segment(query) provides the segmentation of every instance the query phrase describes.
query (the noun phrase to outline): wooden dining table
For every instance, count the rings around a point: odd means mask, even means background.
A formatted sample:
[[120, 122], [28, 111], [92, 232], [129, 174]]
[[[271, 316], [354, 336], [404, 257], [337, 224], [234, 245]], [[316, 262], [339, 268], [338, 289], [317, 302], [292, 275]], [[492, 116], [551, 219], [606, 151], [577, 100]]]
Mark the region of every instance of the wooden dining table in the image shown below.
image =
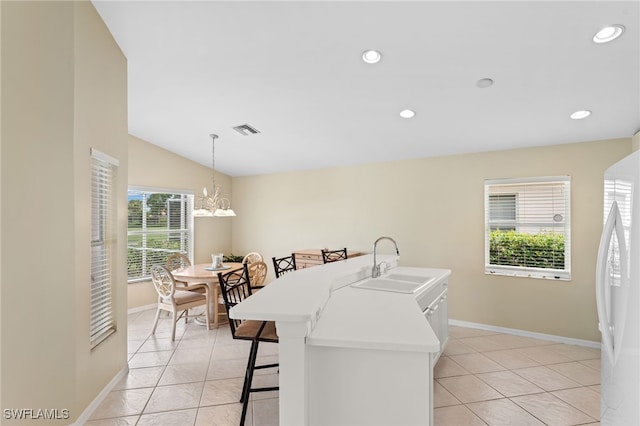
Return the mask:
[[210, 302], [213, 306], [208, 307], [209, 312], [213, 312], [213, 325], [215, 329], [220, 325], [219, 315], [226, 315], [224, 308], [220, 309], [219, 298], [220, 291], [218, 277], [218, 273], [225, 273], [242, 268], [243, 264], [235, 262], [223, 263], [223, 268], [213, 269], [211, 264], [198, 264], [192, 265], [173, 271], [172, 273], [176, 281], [184, 282], [190, 285], [197, 283], [206, 283], [209, 288]]

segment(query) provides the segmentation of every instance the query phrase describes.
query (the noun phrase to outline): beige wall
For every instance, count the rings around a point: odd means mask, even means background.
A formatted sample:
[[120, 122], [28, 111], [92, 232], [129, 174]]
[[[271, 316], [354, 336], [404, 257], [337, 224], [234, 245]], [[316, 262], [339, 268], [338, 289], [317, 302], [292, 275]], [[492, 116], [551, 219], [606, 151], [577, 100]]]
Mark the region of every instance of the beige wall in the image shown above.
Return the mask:
[[[0, 102], [0, 189], [3, 185], [2, 176], [2, 124], [3, 120], [2, 109], [2, 102]], [[2, 285], [2, 244], [0, 244], [0, 308], [2, 305], [2, 293], [1, 289]], [[0, 312], [0, 367], [2, 366], [2, 316]], [[2, 15], [2, 7], [0, 4], [0, 46], [2, 46], [2, 33], [1, 29]], [[4, 407], [2, 393], [2, 386], [0, 386], [0, 408]], [[2, 81], [2, 56], [0, 53], [0, 82]], [[2, 222], [2, 198], [0, 195], [0, 225]], [[0, 241], [3, 241], [2, 232], [2, 226], [0, 226]], [[3, 381], [2, 378], [2, 368], [0, 368], [0, 385]], [[0, 99], [2, 99], [2, 84], [0, 83]]]
[[[631, 151], [631, 138], [625, 139], [506, 151], [422, 159], [291, 173], [234, 178], [234, 208], [238, 214], [233, 223], [233, 248], [235, 252], [258, 251], [267, 257], [286, 255], [295, 249], [323, 247], [370, 251], [377, 236], [388, 235], [398, 240], [402, 265], [425, 266], [451, 269], [450, 294], [450, 318], [460, 320], [594, 341], [599, 341], [594, 293], [594, 264], [602, 223], [602, 179], [605, 168]], [[484, 274], [483, 179], [551, 175], [570, 175], [572, 179], [572, 278], [571, 282], [489, 276]]]
[[[211, 188], [211, 169], [179, 156], [133, 136], [129, 136], [129, 185], [169, 189], [188, 190], [200, 195], [204, 186]], [[203, 217], [205, 218], [194, 218], [194, 259], [196, 263], [211, 262], [211, 253], [221, 253], [229, 254], [231, 250], [231, 224], [236, 218]], [[128, 284], [128, 308], [138, 307], [157, 303], [157, 296], [150, 281]], [[216, 183], [222, 186], [225, 192], [231, 194], [232, 184], [230, 177], [216, 172]], [[208, 143], [208, 135], [203, 135], [203, 143]]]
[[[126, 367], [126, 239], [127, 124], [126, 61], [90, 2], [2, 2], [2, 167], [2, 278], [2, 409], [39, 408], [70, 410], [70, 419], [44, 422], [48, 424], [65, 424], [75, 420], [117, 373]], [[114, 302], [118, 332], [92, 351], [89, 345], [90, 182], [90, 147], [94, 147], [120, 160], [117, 183], [119, 240], [117, 248]], [[5, 424], [30, 424], [24, 420], [13, 422], [5, 419]], [[43, 424], [43, 420], [34, 420], [33, 424]]]

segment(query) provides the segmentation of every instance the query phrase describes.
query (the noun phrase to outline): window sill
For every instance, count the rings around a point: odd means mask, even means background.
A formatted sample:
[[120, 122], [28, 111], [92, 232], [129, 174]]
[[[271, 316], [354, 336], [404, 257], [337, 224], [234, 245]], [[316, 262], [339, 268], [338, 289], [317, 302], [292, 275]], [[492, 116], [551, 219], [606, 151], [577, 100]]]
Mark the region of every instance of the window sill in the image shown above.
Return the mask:
[[149, 276], [147, 277], [131, 279], [127, 281], [127, 284], [135, 284], [145, 282], [149, 282], [151, 281], [151, 277]]
[[528, 278], [543, 279], [559, 281], [571, 281], [571, 275], [570, 271], [564, 271], [544, 269], [510, 267], [504, 266], [500, 267], [492, 266], [485, 266], [485, 274], [490, 275], [506, 276], [522, 278]]

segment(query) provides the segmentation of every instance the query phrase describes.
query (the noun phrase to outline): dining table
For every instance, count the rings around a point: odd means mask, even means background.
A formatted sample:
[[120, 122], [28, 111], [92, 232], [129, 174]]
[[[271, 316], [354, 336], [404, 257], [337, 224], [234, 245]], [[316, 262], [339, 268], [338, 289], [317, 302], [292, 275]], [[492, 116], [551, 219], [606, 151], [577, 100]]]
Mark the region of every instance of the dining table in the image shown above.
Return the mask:
[[[216, 328], [220, 325], [220, 321], [219, 317], [223, 314], [226, 318], [226, 311], [224, 308], [220, 309], [219, 299], [220, 291], [218, 277], [218, 273], [225, 273], [242, 268], [244, 264], [236, 262], [227, 262], [218, 268], [214, 268], [211, 263], [191, 265], [172, 271], [175, 281], [184, 282], [190, 285], [198, 283], [206, 283], [209, 289], [210, 302], [213, 306], [208, 306], [209, 312], [212, 312], [213, 323], [213, 327]], [[204, 325], [204, 322], [197, 321], [198, 324]]]

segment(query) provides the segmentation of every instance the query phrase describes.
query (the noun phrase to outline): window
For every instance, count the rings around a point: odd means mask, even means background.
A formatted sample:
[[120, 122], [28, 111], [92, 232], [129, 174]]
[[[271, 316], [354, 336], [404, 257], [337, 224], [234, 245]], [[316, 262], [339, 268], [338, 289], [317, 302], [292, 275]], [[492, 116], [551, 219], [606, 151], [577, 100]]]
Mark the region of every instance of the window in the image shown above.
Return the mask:
[[117, 241], [117, 234], [114, 230], [115, 208], [114, 200], [115, 182], [118, 161], [92, 148], [91, 153], [91, 166], [92, 172], [91, 191], [91, 259], [90, 296], [90, 344], [92, 348], [99, 344], [116, 331], [114, 311], [112, 300], [113, 270], [113, 263], [114, 253]]
[[169, 255], [176, 253], [186, 254], [193, 261], [193, 221], [192, 217], [193, 201], [193, 193], [184, 191], [151, 189], [147, 188], [129, 188], [128, 195], [128, 281], [133, 282], [148, 279], [150, 275], [150, 267], [154, 264], [164, 264]]
[[495, 195], [489, 195], [489, 222], [491, 230], [515, 230], [516, 220], [516, 194], [497, 194]]
[[542, 177], [536, 178], [485, 180], [485, 273], [564, 280], [570, 280], [570, 177]]

